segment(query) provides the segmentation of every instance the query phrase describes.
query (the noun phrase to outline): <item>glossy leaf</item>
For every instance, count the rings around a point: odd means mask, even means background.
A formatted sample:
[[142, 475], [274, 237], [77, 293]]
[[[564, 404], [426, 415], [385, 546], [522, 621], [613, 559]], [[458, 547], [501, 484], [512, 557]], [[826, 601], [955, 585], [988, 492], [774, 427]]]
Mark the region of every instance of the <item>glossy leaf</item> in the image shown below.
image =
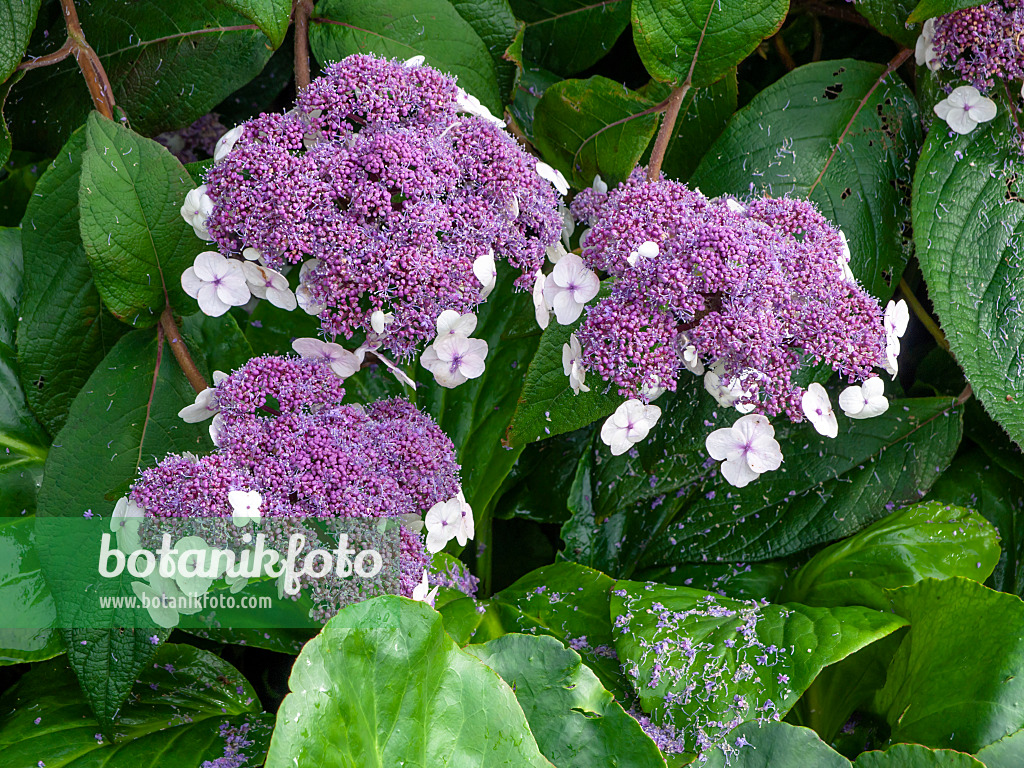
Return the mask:
[[281, 46], [287, 32], [291, 19], [292, 5], [290, 0], [220, 0], [224, 5], [257, 25], [270, 41], [275, 49]]
[[[184, 423], [176, 414], [195, 397], [166, 344], [160, 351], [153, 332], [137, 331], [122, 338], [90, 378], [72, 406], [67, 422], [49, 453], [39, 497], [39, 514], [52, 517], [81, 517], [88, 511], [105, 519], [140, 470], [153, 465], [170, 452], [206, 452], [211, 446], [205, 425]], [[149, 637], [153, 632], [116, 628], [139, 626], [132, 608], [101, 608], [96, 600], [83, 600], [81, 595], [96, 588], [96, 565], [68, 557], [66, 537], [36, 538], [42, 569], [53, 592], [60, 626], [78, 628], [63, 630], [70, 662], [96, 715], [109, 728], [139, 672], [156, 650]], [[126, 572], [118, 582], [122, 594], [131, 595]]]
[[215, 318], [199, 312], [183, 320], [180, 330], [187, 340], [188, 347], [194, 358], [203, 358], [210, 375], [215, 369], [228, 373], [242, 366], [251, 358], [255, 356], [254, 351], [232, 315], [228, 314]]
[[[681, 730], [688, 751], [696, 750], [699, 731], [716, 744], [732, 729], [723, 725], [784, 716], [822, 669], [898, 629], [906, 623], [901, 617], [860, 607], [826, 609], [790, 603], [778, 605], [736, 601], [699, 590], [619, 580], [612, 592], [611, 611], [616, 629], [615, 642], [627, 674], [632, 677], [642, 707], [658, 724], [673, 723]], [[673, 704], [665, 700], [672, 694]]]
[[291, 691], [281, 705], [266, 768], [292, 768], [296, 765], [341, 766], [396, 765], [416, 754], [424, 765], [445, 764], [453, 768], [499, 766], [551, 766], [542, 756], [512, 690], [476, 658], [460, 650], [444, 631], [441, 617], [428, 606], [398, 597], [384, 596], [346, 607], [327, 623], [321, 633], [304, 647], [294, 665], [289, 683]]
[[1024, 728], [995, 742], [981, 749], [976, 755], [977, 759], [983, 763], [986, 768], [1017, 768], [1024, 760]]
[[626, 179], [641, 157], [656, 132], [659, 118], [652, 110], [655, 103], [611, 80], [596, 75], [587, 80], [566, 80], [547, 87], [534, 113], [534, 141], [547, 161], [563, 172], [568, 180], [578, 188], [589, 186], [597, 173], [611, 186]]
[[760, 724], [749, 722], [738, 727], [733, 733], [733, 740], [741, 738], [748, 743], [727, 758], [722, 750], [713, 750], [705, 764], [706, 768], [813, 768], [851, 768], [850, 762], [827, 745], [812, 730], [781, 722]]
[[854, 763], [854, 768], [987, 768], [983, 764], [970, 755], [952, 750], [933, 750], [918, 744], [896, 744], [883, 751], [868, 751], [859, 755]]
[[856, 11], [869, 20], [876, 29], [906, 47], [914, 48], [920, 31], [920, 26], [914, 25], [909, 28], [907, 22], [914, 5], [914, 0], [862, 0], [856, 4]]
[[[21, 62], [36, 23], [36, 19], [42, 0], [3, 0], [0, 4], [0, 25], [5, 31], [0, 40], [0, 84], [7, 80]], [[6, 156], [0, 153], [0, 164], [6, 162]]]
[[566, 77], [588, 68], [605, 56], [630, 22], [630, 0], [610, 0], [596, 3], [591, 0], [512, 0], [512, 7], [517, 17], [526, 21], [524, 53], [527, 60]]
[[922, 22], [930, 18], [951, 13], [955, 11], [978, 6], [984, 4], [986, 0], [921, 0], [913, 10], [909, 18], [910, 22]]
[[1018, 351], [1024, 338], [1024, 317], [1018, 297], [1023, 294], [1021, 234], [1024, 230], [1024, 183], [1013, 170], [1018, 156], [1012, 138], [1013, 128], [1003, 108], [997, 118], [967, 135], [950, 138], [944, 125], [937, 123], [930, 132], [915, 173], [913, 217], [917, 254], [933, 305], [951, 349], [982, 405], [1018, 445], [1024, 443], [1024, 414], [1018, 404], [1024, 399], [1024, 367]]
[[472, 25], [462, 17], [448, 0], [324, 0], [317, 5], [310, 31], [311, 50], [320, 62], [336, 61], [354, 53], [372, 53], [390, 58], [406, 59], [418, 55], [425, 55], [427, 64], [458, 77], [459, 85], [482, 102], [496, 115], [502, 114], [504, 101], [500, 94], [495, 66], [490, 50]]
[[13, 146], [13, 139], [3, 113], [6, 105], [7, 99], [13, 86], [24, 76], [24, 72], [16, 72], [5, 81], [7, 82], [0, 82], [0, 166], [6, 164], [11, 155]]
[[636, 720], [626, 713], [576, 653], [551, 637], [510, 634], [481, 645], [469, 645], [465, 650], [495, 671], [514, 691], [541, 751], [558, 768], [589, 768], [607, 765], [626, 765], [637, 768], [665, 766], [658, 748]]
[[51, 434], [56, 434], [64, 424], [72, 402], [91, 373], [126, 329], [103, 309], [81, 239], [78, 206], [81, 162], [86, 142], [83, 130], [74, 134], [39, 180], [23, 219], [22, 242], [25, 272], [17, 335], [20, 375], [29, 407]]
[[509, 111], [523, 133], [531, 142], [533, 139], [533, 122], [536, 108], [546, 89], [556, 83], [561, 82], [561, 77], [540, 67], [526, 66], [523, 71], [518, 84], [513, 102], [509, 106]]
[[179, 162], [161, 145], [93, 112], [86, 126], [87, 149], [83, 156], [79, 201], [81, 236], [97, 287], [106, 307], [118, 318], [138, 327], [152, 327], [167, 304], [191, 314], [197, 304], [183, 293], [180, 277], [204, 247], [179, 212], [186, 195], [195, 185]]
[[763, 39], [771, 36], [780, 28], [788, 10], [788, 3], [784, 0], [635, 0], [632, 6], [633, 41], [647, 70], [658, 81], [682, 83], [692, 70], [692, 84], [698, 87], [710, 85], [721, 78], [751, 53]]
[[494, 66], [500, 101], [504, 104], [512, 99], [523, 57], [522, 48], [525, 25], [516, 18], [508, 0], [448, 0], [459, 14], [478, 34], [489, 50]]
[[904, 231], [909, 215], [906, 198], [921, 134], [915, 98], [896, 74], [879, 81], [885, 69], [880, 65], [846, 59], [804, 65], [763, 90], [733, 117], [721, 138], [712, 146], [690, 180], [709, 196], [729, 193], [743, 197], [753, 194], [807, 197], [848, 236], [852, 255], [851, 267], [860, 282], [877, 298], [887, 300], [895, 289], [909, 254]]
[[[148, 137], [169, 130], [183, 129], [258, 75], [272, 54], [267, 38], [246, 19], [220, 3], [203, 0], [176, 0], [172, 4], [153, 0], [97, 0], [77, 4], [79, 19], [110, 80], [115, 103], [129, 115], [132, 129]], [[85, 122], [92, 104], [73, 56], [59, 64], [33, 70], [16, 86], [7, 105], [17, 141], [31, 141], [33, 146], [55, 154], [74, 128]], [[40, 35], [40, 31], [64, 28], [59, 3], [43, 7], [29, 53], [36, 56], [52, 52], [63, 43], [63, 34]]]
[[983, 582], [992, 572], [1000, 556], [999, 538], [994, 527], [977, 512], [935, 501], [911, 506], [895, 512], [849, 538], [820, 551], [788, 581], [783, 591], [783, 600], [822, 606], [859, 605], [885, 610], [890, 606], [886, 590], [911, 585], [925, 578], [943, 579], [958, 576]]
[[909, 620], [911, 627], [890, 666], [884, 688], [877, 694], [874, 707], [884, 714], [891, 727], [893, 740], [919, 743], [930, 747], [974, 752], [1024, 727], [1024, 677], [1017, 674], [1024, 664], [1024, 604], [1018, 597], [996, 592], [968, 579], [955, 578], [938, 581], [931, 578], [892, 592], [892, 609]]
[[255, 691], [237, 670], [214, 654], [186, 645], [164, 644], [158, 650], [152, 664], [143, 669], [132, 690], [132, 698], [119, 724], [117, 743], [104, 736], [84, 697], [77, 691], [74, 676], [63, 659], [33, 667], [0, 701], [0, 745], [7, 768], [85, 768], [102, 765], [129, 765], [139, 768], [166, 766], [196, 766], [230, 756], [223, 728], [241, 732], [244, 745], [230, 764], [239, 768], [255, 768], [263, 763], [273, 717], [261, 714]]
[[[30, 517], [20, 518], [0, 518], [0, 603], [3, 607], [3, 615], [0, 619], [0, 665], [49, 659], [64, 651], [59, 634], [54, 628], [56, 623], [56, 609], [50, 590], [42, 576], [33, 540], [34, 520]], [[39, 629], [16, 629], [5, 626], [4, 619], [23, 626], [34, 626]]]

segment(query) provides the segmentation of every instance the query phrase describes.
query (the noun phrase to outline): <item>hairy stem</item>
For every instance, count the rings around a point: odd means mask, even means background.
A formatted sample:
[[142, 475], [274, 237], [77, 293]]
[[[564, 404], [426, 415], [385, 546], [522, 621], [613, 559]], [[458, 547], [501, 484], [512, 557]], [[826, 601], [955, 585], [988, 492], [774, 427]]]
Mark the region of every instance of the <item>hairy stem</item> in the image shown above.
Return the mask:
[[74, 52], [74, 41], [69, 37], [65, 42], [60, 49], [50, 54], [26, 60], [20, 63], [18, 67], [19, 70], [28, 70], [56, 64], [65, 59]]
[[648, 168], [648, 179], [653, 182], [658, 180], [666, 153], [673, 134], [675, 124], [683, 102], [691, 86], [689, 76], [684, 83], [672, 91], [669, 97], [663, 120], [655, 141]]
[[792, 72], [797, 66], [795, 61], [784, 41], [782, 37], [781, 31], [772, 37], [772, 43], [782, 62], [788, 72]]
[[933, 337], [939, 346], [948, 352], [950, 348], [949, 343], [941, 329], [917, 298], [905, 280], [901, 278], [899, 285], [900, 292], [917, 318]]
[[961, 405], [963, 404], [972, 397], [973, 393], [972, 387], [970, 383], [968, 382], [964, 389], [956, 399], [956, 404]]
[[311, 83], [310, 67], [309, 40], [309, 31], [310, 17], [313, 11], [313, 0], [294, 0], [293, 9], [294, 37], [294, 72], [296, 89], [301, 90]]
[[60, 0], [68, 33], [68, 40], [71, 46], [71, 53], [74, 57], [86, 82], [95, 109], [109, 119], [113, 118], [114, 100], [110, 83], [98, 56], [86, 40], [78, 18], [74, 0]]
[[199, 393], [206, 389], [208, 385], [194, 363], [174, 320], [170, 307], [166, 306], [160, 318], [160, 326], [169, 343], [176, 360], [195, 392]]

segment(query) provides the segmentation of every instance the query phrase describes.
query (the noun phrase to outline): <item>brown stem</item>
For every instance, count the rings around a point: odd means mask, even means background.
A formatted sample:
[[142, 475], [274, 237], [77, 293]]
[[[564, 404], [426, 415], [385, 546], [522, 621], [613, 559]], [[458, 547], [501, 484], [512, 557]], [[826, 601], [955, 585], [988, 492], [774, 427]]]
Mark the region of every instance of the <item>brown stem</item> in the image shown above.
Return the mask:
[[60, 49], [50, 54], [26, 60], [20, 63], [18, 67], [19, 70], [28, 70], [42, 67], [58, 63], [66, 58], [73, 53], [75, 46], [70, 36], [65, 42]]
[[68, 33], [68, 38], [71, 43], [72, 51], [88, 87], [95, 109], [109, 119], [113, 118], [114, 99], [109, 81], [98, 56], [86, 40], [78, 18], [74, 0], [60, 0]]
[[797, 67], [796, 63], [791, 54], [782, 37], [781, 31], [772, 37], [772, 42], [788, 73], [792, 71]]
[[927, 311], [917, 298], [905, 280], [901, 278], [899, 285], [899, 291], [915, 315], [934, 338], [940, 347], [949, 352], [950, 347], [949, 343], [939, 326], [931, 317]]
[[957, 405], [961, 405], [965, 403], [973, 394], [972, 386], [968, 382], [961, 394], [957, 397], [956, 402]]
[[313, 0], [294, 0], [293, 9], [294, 35], [294, 69], [296, 89], [301, 90], [311, 83], [310, 69], [309, 42], [308, 38], [310, 18], [313, 11]]
[[648, 168], [648, 179], [653, 182], [659, 179], [662, 165], [672, 136], [676, 120], [686, 95], [691, 86], [689, 75], [682, 85], [672, 91], [669, 97], [663, 120], [652, 149], [650, 161]]
[[179, 365], [195, 392], [199, 393], [209, 387], [206, 381], [195, 365], [174, 321], [170, 307], [166, 306], [160, 318], [160, 326], [170, 344], [173, 353]]

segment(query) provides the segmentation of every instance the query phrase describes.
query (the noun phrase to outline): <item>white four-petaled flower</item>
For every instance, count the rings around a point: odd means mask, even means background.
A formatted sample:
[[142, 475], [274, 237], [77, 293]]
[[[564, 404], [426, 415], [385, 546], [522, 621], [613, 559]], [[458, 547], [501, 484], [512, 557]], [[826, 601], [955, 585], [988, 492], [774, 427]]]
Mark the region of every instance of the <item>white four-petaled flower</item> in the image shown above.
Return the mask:
[[578, 255], [570, 253], [559, 260], [545, 282], [544, 295], [547, 302], [554, 310], [558, 324], [565, 325], [573, 323], [578, 319], [586, 303], [595, 297], [600, 289], [600, 281], [596, 274], [585, 266], [582, 260]]
[[394, 313], [386, 313], [382, 310], [375, 310], [371, 315], [370, 322], [373, 332], [379, 336], [383, 334], [387, 326], [394, 322]]
[[436, 585], [431, 591], [429, 584], [427, 570], [423, 570], [422, 581], [413, 589], [412, 600], [420, 602], [424, 602], [434, 608], [435, 599], [440, 585]]
[[639, 246], [636, 251], [631, 252], [626, 261], [633, 267], [641, 258], [648, 259], [654, 258], [658, 256], [660, 249], [657, 243], [650, 241], [646, 241]]
[[562, 173], [548, 164], [542, 161], [537, 161], [536, 166], [536, 170], [541, 177], [552, 184], [561, 195], [566, 195], [569, 191], [569, 185]]
[[244, 125], [239, 125], [223, 134], [217, 142], [215, 147], [213, 159], [214, 163], [218, 163], [226, 157], [232, 150], [234, 146], [243, 133]]
[[309, 289], [306, 279], [309, 273], [313, 271], [318, 267], [320, 263], [318, 259], [309, 259], [303, 263], [300, 269], [299, 276], [300, 283], [295, 292], [297, 303], [300, 308], [309, 315], [319, 315], [326, 307], [326, 305], [318, 302], [314, 299]]
[[473, 272], [482, 285], [481, 294], [481, 299], [485, 299], [490, 294], [494, 287], [496, 282], [496, 268], [492, 249], [476, 259], [473, 264]]
[[206, 228], [206, 221], [215, 206], [212, 200], [207, 194], [207, 185], [204, 184], [188, 192], [180, 211], [181, 215], [189, 225], [193, 227], [196, 236], [205, 241], [214, 240]]
[[546, 282], [546, 277], [542, 270], [538, 270], [535, 280], [532, 292], [532, 296], [535, 309], [535, 318], [539, 326], [543, 330], [548, 326], [550, 319], [550, 307], [544, 294], [544, 289]]
[[658, 406], [646, 405], [638, 399], [631, 399], [620, 405], [617, 409], [604, 423], [600, 432], [602, 442], [609, 447], [612, 455], [619, 455], [626, 452], [635, 444], [645, 439], [660, 417], [662, 411]]
[[898, 372], [898, 358], [901, 348], [900, 339], [905, 332], [909, 321], [909, 311], [905, 300], [901, 299], [899, 302], [889, 301], [884, 312], [884, 326], [886, 334], [885, 347], [885, 357], [884, 368], [894, 379]]
[[296, 297], [290, 289], [287, 279], [277, 271], [245, 260], [242, 264], [243, 273], [252, 296], [270, 301], [276, 307], [290, 311], [294, 310], [297, 305]]
[[803, 394], [801, 403], [804, 415], [811, 423], [819, 434], [832, 438], [838, 437], [838, 423], [826, 390], [820, 383], [815, 382], [811, 384]]
[[250, 523], [259, 520], [261, 515], [260, 510], [263, 500], [262, 495], [256, 490], [249, 491], [233, 490], [228, 492], [228, 499], [232, 509], [232, 519], [235, 526], [240, 527], [246, 526]]
[[144, 510], [126, 496], [121, 498], [116, 504], [110, 520], [110, 531], [116, 534], [117, 548], [128, 554], [140, 548], [141, 544], [138, 532], [144, 516]]
[[936, 72], [940, 67], [940, 61], [934, 45], [934, 39], [936, 19], [932, 18], [925, 21], [922, 31], [917, 40], [915, 51], [915, 57], [916, 63], [920, 66], [927, 66], [929, 70]]
[[424, 523], [427, 531], [426, 544], [427, 551], [432, 554], [441, 551], [449, 540], [458, 539], [461, 546], [467, 542], [462, 503], [457, 496], [450, 499], [434, 504], [426, 514], [424, 518]]
[[447, 335], [455, 335], [470, 336], [476, 328], [477, 324], [477, 316], [472, 312], [460, 314], [454, 310], [444, 310], [437, 318], [436, 325], [438, 337], [443, 337]]
[[729, 483], [737, 487], [744, 487], [762, 473], [778, 469], [782, 462], [781, 446], [774, 438], [774, 429], [767, 418], [760, 414], [749, 414], [739, 418], [731, 427], [716, 430], [707, 436], [705, 444], [710, 456], [717, 461], [723, 461], [721, 468], [722, 474]]
[[885, 412], [888, 408], [889, 404], [884, 394], [884, 383], [881, 378], [875, 376], [866, 380], [860, 385], [854, 385], [847, 388], [840, 394], [838, 402], [847, 417], [855, 419], [863, 419], [872, 418]]
[[432, 373], [436, 382], [445, 388], [453, 388], [470, 379], [479, 377], [485, 370], [485, 359], [488, 352], [488, 346], [485, 340], [471, 338], [458, 334], [448, 334], [439, 337], [422, 353], [420, 360], [421, 364]]
[[958, 134], [967, 134], [974, 130], [980, 123], [990, 121], [996, 117], [998, 111], [995, 102], [988, 98], [981, 95], [976, 87], [968, 85], [955, 88], [948, 97], [935, 105], [934, 110], [937, 116], [947, 122], [950, 128]]
[[196, 299], [203, 313], [213, 318], [225, 314], [231, 306], [241, 306], [248, 302], [251, 296], [241, 261], [229, 259], [214, 251], [204, 251], [196, 256], [193, 266], [186, 269], [181, 278], [182, 287], [188, 295]]
[[563, 344], [562, 358], [564, 374], [569, 378], [569, 382], [574, 394], [578, 395], [581, 391], [589, 392], [590, 388], [584, 384], [586, 370], [582, 362], [582, 351], [580, 343], [575, 334], [570, 334], [569, 343]]
[[[704, 375], [705, 390], [714, 397], [717, 403], [724, 407], [735, 407], [738, 412], [746, 414], [754, 409], [754, 403], [737, 401], [753, 396], [755, 390], [744, 390], [739, 376], [727, 379], [725, 371], [725, 363], [718, 359]], [[686, 354], [684, 349], [684, 363]]]
[[293, 350], [304, 358], [325, 360], [334, 372], [343, 379], [354, 375], [361, 367], [362, 357], [354, 352], [347, 350], [338, 344], [324, 341], [314, 338], [307, 337], [295, 339], [292, 343]]
[[849, 265], [852, 257], [852, 255], [847, 238], [841, 229], [839, 233], [842, 245], [842, 252], [838, 259], [838, 264], [842, 272], [843, 277], [847, 282], [856, 283], [856, 279]]
[[222, 381], [227, 378], [227, 374], [221, 371], [213, 371], [214, 387], [208, 387], [197, 394], [194, 404], [182, 408], [178, 413], [179, 418], [188, 423], [199, 423], [216, 414], [219, 410], [219, 403], [216, 396], [216, 386]]

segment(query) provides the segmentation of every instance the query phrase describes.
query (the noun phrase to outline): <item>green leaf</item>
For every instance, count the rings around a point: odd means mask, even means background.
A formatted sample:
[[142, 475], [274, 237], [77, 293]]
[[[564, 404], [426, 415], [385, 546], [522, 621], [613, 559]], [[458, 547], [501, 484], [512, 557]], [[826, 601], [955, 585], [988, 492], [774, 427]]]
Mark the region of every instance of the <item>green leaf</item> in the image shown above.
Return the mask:
[[118, 318], [138, 327], [154, 326], [167, 303], [190, 314], [195, 311], [195, 302], [187, 297], [181, 286], [181, 277], [203, 245], [180, 214], [181, 205], [194, 184], [184, 168], [165, 147], [93, 112], [86, 127], [87, 149], [83, 157], [80, 189], [81, 235], [97, 287], [105, 305]]
[[274, 49], [280, 47], [283, 42], [291, 20], [292, 3], [288, 0], [219, 0], [224, 5], [257, 25], [270, 41]]
[[889, 608], [888, 590], [911, 585], [925, 578], [945, 579], [958, 576], [982, 582], [992, 573], [1000, 554], [999, 539], [994, 527], [977, 512], [936, 502], [925, 502], [897, 511], [856, 534], [819, 552], [788, 581], [783, 591], [782, 600], [820, 606], [861, 605], [881, 610]]
[[1024, 532], [1021, 531], [1024, 511], [1024, 482], [1001, 467], [979, 449], [973, 447], [968, 451], [962, 450], [932, 488], [928, 498], [972, 508], [986, 518], [998, 531], [1002, 546], [1000, 557], [988, 585], [1000, 591], [1019, 595], [1024, 594]]
[[984, 4], [987, 0], [921, 0], [913, 10], [908, 21], [913, 22], [922, 22], [930, 18], [951, 13], [956, 11], [974, 7]]
[[614, 649], [611, 622], [609, 616], [609, 592], [615, 581], [602, 573], [574, 563], [559, 562], [530, 572], [510, 586], [494, 595], [489, 602], [488, 616], [473, 635], [474, 642], [481, 643], [511, 632], [550, 635], [576, 650], [587, 664], [599, 677], [603, 686], [620, 698], [625, 694], [626, 688]]
[[985, 747], [976, 754], [977, 759], [981, 761], [986, 768], [1017, 768], [1024, 763], [1024, 728]]
[[415, 757], [422, 765], [473, 766], [551, 766], [539, 751], [513, 692], [497, 675], [473, 657], [459, 649], [444, 631], [441, 617], [428, 606], [398, 597], [384, 596], [346, 607], [327, 623], [321, 633], [304, 647], [291, 671], [290, 692], [281, 703], [266, 768], [292, 768], [296, 765], [337, 766], [398, 765]]
[[1018, 297], [1024, 295], [1021, 240], [1024, 229], [1024, 183], [1014, 171], [1018, 157], [1013, 138], [1014, 129], [1003, 107], [998, 117], [969, 134], [952, 138], [940, 123], [929, 134], [914, 177], [913, 218], [917, 256], [928, 287], [929, 295], [952, 351], [986, 410], [1018, 445], [1024, 443], [1024, 372], [1019, 353], [1024, 337], [1024, 315], [1020, 314]]
[[860, 14], [870, 21], [873, 27], [905, 47], [914, 48], [920, 32], [918, 28], [908, 29], [907, 22], [914, 4], [914, 0], [859, 0], [855, 7]]
[[405, 59], [418, 55], [425, 55], [427, 64], [457, 77], [461, 87], [476, 97], [496, 115], [502, 114], [505, 99], [500, 94], [495, 64], [487, 45], [469, 22], [464, 19], [448, 0], [322, 0], [317, 6], [310, 30], [310, 48], [319, 62], [335, 61], [356, 53], [373, 53], [391, 58]]
[[752, 563], [688, 563], [643, 570], [635, 575], [637, 580], [653, 581], [676, 586], [688, 586], [735, 599], [746, 600], [754, 599], [780, 603], [780, 593], [796, 568], [792, 557]]
[[854, 768], [986, 768], [983, 764], [970, 755], [951, 750], [932, 750], [918, 744], [896, 744], [883, 751], [867, 751], [858, 756], [854, 764]]
[[[137, 331], [122, 338], [96, 370], [73, 403], [66, 426], [58, 434], [48, 456], [39, 501], [39, 516], [80, 518], [87, 510], [105, 519], [140, 470], [154, 465], [169, 452], [206, 452], [212, 447], [204, 425], [185, 424], [176, 414], [195, 397], [167, 346], [159, 350], [153, 332]], [[59, 624], [63, 629], [69, 660], [98, 719], [109, 728], [139, 672], [156, 650], [148, 637], [155, 633], [118, 627], [145, 626], [135, 620], [136, 608], [100, 608], [96, 599], [83, 601], [83, 595], [96, 591], [96, 562], [84, 562], [67, 551], [67, 536], [40, 534], [36, 541], [43, 570], [56, 602]], [[126, 572], [120, 582], [121, 593], [131, 595]]]
[[[616, 628], [616, 646], [627, 674], [631, 677], [642, 707], [659, 724], [671, 723], [681, 730], [688, 752], [696, 749], [699, 729], [714, 743], [721, 743], [730, 729], [739, 723], [785, 715], [821, 670], [907, 624], [901, 617], [860, 607], [820, 608], [790, 603], [778, 605], [736, 601], [699, 590], [620, 580], [612, 591], [611, 612]], [[676, 701], [665, 701], [671, 693]], [[701, 692], [694, 696], [692, 685]]]
[[143, 669], [120, 724], [116, 744], [102, 735], [84, 697], [76, 689], [74, 676], [63, 659], [34, 666], [0, 701], [0, 745], [7, 768], [89, 768], [93, 766], [133, 766], [137, 768], [157, 768], [161, 766], [197, 766], [229, 755], [222, 728], [241, 729], [247, 744], [231, 764], [240, 768], [254, 768], [262, 764], [273, 720], [270, 715], [261, 714], [255, 691], [237, 670], [215, 655], [187, 645], [162, 644], [152, 664]]
[[500, 101], [504, 104], [512, 100], [519, 72], [522, 67], [522, 45], [525, 26], [514, 14], [508, 0], [448, 0], [458, 13], [476, 32], [488, 48], [494, 65]]
[[494, 516], [504, 518], [519, 517], [544, 523], [563, 524], [569, 517], [568, 501], [580, 456], [591, 449], [592, 430], [585, 429], [526, 446], [507, 480], [516, 480], [501, 495]]
[[911, 627], [888, 670], [885, 686], [875, 698], [875, 708], [886, 716], [892, 731], [892, 741], [909, 741], [935, 748], [948, 748], [972, 753], [1024, 727], [1024, 677], [1019, 673], [1024, 666], [1024, 605], [1018, 597], [996, 592], [968, 579], [955, 578], [943, 580], [928, 579], [892, 592], [892, 609], [909, 620]]
[[0, 626], [0, 665], [4, 665], [49, 659], [63, 652], [59, 633], [54, 628], [56, 621], [56, 610], [50, 590], [42, 576], [33, 540], [34, 519], [26, 518], [0, 518], [0, 605], [4, 605], [4, 619], [21, 626], [34, 626], [38, 629], [17, 629]]
[[860, 282], [876, 297], [884, 301], [893, 294], [910, 251], [903, 231], [909, 216], [906, 197], [921, 134], [917, 107], [912, 93], [896, 74], [879, 81], [885, 70], [881, 65], [846, 59], [809, 64], [795, 70], [764, 90], [733, 117], [721, 138], [712, 146], [689, 181], [710, 196], [722, 194], [808, 197], [822, 213], [846, 233], [852, 253], [851, 268]]
[[3, 113], [6, 102], [11, 90], [16, 83], [24, 76], [24, 72], [17, 72], [5, 82], [0, 82], [0, 166], [6, 164], [11, 155], [13, 144], [13, 140], [5, 117]]
[[[0, 83], [4, 82], [14, 73], [21, 62], [36, 23], [36, 19], [42, 0], [1, 0], [0, 5], [0, 25], [5, 31], [0, 40]], [[0, 165], [7, 161], [6, 155], [0, 154]]]
[[594, 766], [625, 765], [637, 768], [665, 766], [664, 761], [657, 747], [635, 719], [626, 713], [574, 651], [567, 649], [554, 638], [509, 634], [482, 645], [470, 645], [465, 650], [495, 671], [513, 690], [543, 754], [558, 768], [590, 768]]
[[610, 185], [617, 184], [627, 178], [640, 159], [657, 130], [658, 116], [652, 111], [655, 103], [611, 80], [595, 75], [587, 80], [566, 80], [547, 87], [535, 110], [533, 127], [535, 143], [549, 162], [564, 173], [575, 187], [588, 187], [597, 173]]
[[478, 609], [479, 604], [473, 598], [466, 596], [458, 597], [462, 593], [442, 587], [442, 591], [450, 592], [453, 598], [442, 604], [440, 593], [437, 599], [437, 609], [443, 618], [445, 630], [448, 634], [458, 645], [463, 646], [469, 642], [474, 632], [481, 623], [483, 616]]
[[589, 68], [607, 54], [630, 21], [630, 0], [607, 0], [601, 3], [590, 0], [512, 0], [512, 7], [517, 17], [526, 21], [524, 53], [527, 60], [566, 77]]
[[181, 325], [181, 331], [188, 341], [188, 347], [194, 358], [200, 353], [205, 358], [209, 372], [219, 370], [228, 373], [242, 366], [255, 355], [251, 346], [239, 328], [233, 316], [229, 314], [214, 318], [200, 312], [184, 319]]
[[86, 143], [83, 129], [74, 134], [39, 180], [23, 219], [22, 239], [25, 273], [18, 328], [18, 363], [26, 397], [33, 412], [51, 434], [56, 434], [65, 423], [71, 403], [91, 373], [126, 329], [103, 309], [80, 236], [78, 197], [82, 156]]
[[733, 741], [742, 736], [748, 744], [727, 758], [721, 749], [713, 751], [705, 764], [706, 768], [851, 768], [850, 762], [826, 745], [813, 730], [780, 722], [770, 722], [763, 725], [749, 722], [741, 725], [729, 736]]
[[563, 347], [585, 318], [581, 317], [575, 324], [563, 326], [553, 319], [541, 335], [539, 345], [528, 369], [522, 391], [509, 424], [505, 439], [510, 446], [522, 446], [531, 442], [577, 430], [611, 414], [624, 399], [615, 394], [602, 392], [608, 385], [593, 375], [589, 384], [591, 391], [574, 394], [562, 364]]
[[692, 84], [698, 87], [711, 85], [731, 70], [752, 52], [763, 39], [771, 36], [780, 28], [789, 8], [787, 0], [633, 0], [632, 19], [635, 46], [647, 70], [658, 81], [682, 83], [692, 70]]
[[513, 102], [509, 107], [509, 111], [527, 138], [532, 142], [534, 136], [533, 123], [536, 107], [547, 88], [561, 81], [561, 77], [542, 68], [527, 65], [520, 78]]
[[[260, 73], [273, 52], [266, 37], [245, 19], [218, 2], [203, 0], [176, 0], [170, 4], [156, 0], [94, 0], [77, 5], [80, 21], [109, 78], [116, 104], [130, 116], [132, 128], [145, 137], [188, 126]], [[92, 104], [73, 56], [61, 63], [30, 71], [13, 92], [8, 111], [20, 139], [54, 154], [67, 139], [72, 129], [85, 122]], [[42, 10], [30, 54], [39, 55], [53, 52], [63, 41], [63, 34], [40, 35], [40, 30], [60, 30], [64, 26], [59, 4], [51, 3]]]

